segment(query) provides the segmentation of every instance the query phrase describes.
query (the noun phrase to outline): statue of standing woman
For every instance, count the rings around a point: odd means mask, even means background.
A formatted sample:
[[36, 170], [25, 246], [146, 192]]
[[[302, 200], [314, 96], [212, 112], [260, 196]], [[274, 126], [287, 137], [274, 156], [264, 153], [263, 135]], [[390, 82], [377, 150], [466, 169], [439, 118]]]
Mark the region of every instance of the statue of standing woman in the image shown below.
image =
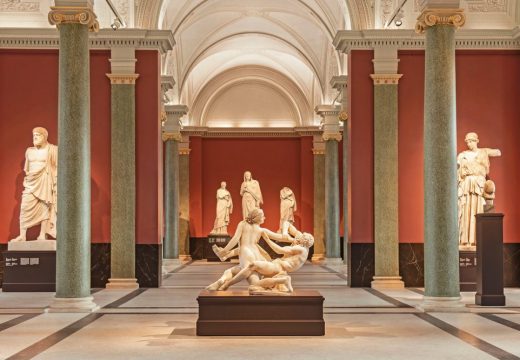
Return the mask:
[[485, 212], [485, 203], [492, 204], [492, 199], [494, 198], [495, 186], [493, 181], [487, 179], [490, 167], [490, 157], [496, 157], [501, 156], [500, 150], [487, 148], [478, 148], [479, 139], [476, 133], [470, 132], [465, 137], [465, 141], [469, 149], [460, 153], [457, 158], [458, 170], [458, 201], [459, 247], [472, 247], [476, 246], [476, 236], [475, 232], [476, 226], [475, 214]]
[[216, 214], [216, 218], [214, 223], [214, 227], [210, 234], [217, 235], [228, 235], [227, 229], [230, 219], [230, 215], [233, 209], [233, 205], [230, 192], [226, 188], [227, 185], [225, 181], [221, 182], [221, 187], [217, 190], [216, 199], [217, 197]]
[[259, 182], [253, 179], [250, 171], [245, 171], [243, 182], [241, 186], [240, 193], [242, 197], [242, 205], [243, 219], [245, 220], [251, 211], [256, 208], [259, 209], [263, 202], [262, 194], [260, 188]]
[[279, 232], [281, 232], [285, 222], [289, 222], [290, 224], [294, 224], [294, 213], [297, 209], [296, 201], [295, 196], [292, 190], [287, 187], [283, 187], [280, 192], [280, 223]]
[[34, 226], [41, 224], [41, 229], [37, 240], [46, 240], [46, 233], [56, 238], [57, 196], [57, 160], [58, 154], [56, 145], [51, 144], [47, 142], [48, 134], [47, 129], [40, 127], [35, 127], [32, 132], [33, 138], [33, 146], [26, 149], [24, 170], [25, 174], [23, 185], [24, 189], [22, 193], [20, 216], [20, 235], [11, 241], [26, 241], [26, 234], [28, 229]]

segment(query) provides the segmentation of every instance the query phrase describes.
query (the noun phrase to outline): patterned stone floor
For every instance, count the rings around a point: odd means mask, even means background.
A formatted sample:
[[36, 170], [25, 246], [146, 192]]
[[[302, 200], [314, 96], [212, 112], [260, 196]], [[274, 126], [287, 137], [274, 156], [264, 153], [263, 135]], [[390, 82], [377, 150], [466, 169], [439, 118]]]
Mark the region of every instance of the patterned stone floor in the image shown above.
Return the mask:
[[[126, 291], [93, 289], [93, 296], [102, 309], [92, 314], [48, 314], [43, 311], [52, 302], [53, 293], [0, 293], [0, 359], [7, 359], [205, 359], [431, 359], [520, 359], [520, 289], [506, 289], [507, 303], [505, 307], [482, 308], [474, 305], [474, 293], [463, 293], [464, 312], [452, 313], [425, 313], [416, 308], [422, 302], [422, 289], [406, 289], [381, 292], [366, 288], [348, 288], [344, 276], [326, 267], [307, 264], [293, 276], [293, 285], [298, 289], [311, 289], [320, 291], [325, 298], [324, 309], [327, 335], [320, 337], [196, 337], [195, 330], [198, 310], [196, 298], [202, 288], [217, 279], [224, 270], [233, 264], [195, 262], [180, 267], [164, 277], [163, 288]], [[246, 283], [241, 283], [236, 287], [246, 289]]]

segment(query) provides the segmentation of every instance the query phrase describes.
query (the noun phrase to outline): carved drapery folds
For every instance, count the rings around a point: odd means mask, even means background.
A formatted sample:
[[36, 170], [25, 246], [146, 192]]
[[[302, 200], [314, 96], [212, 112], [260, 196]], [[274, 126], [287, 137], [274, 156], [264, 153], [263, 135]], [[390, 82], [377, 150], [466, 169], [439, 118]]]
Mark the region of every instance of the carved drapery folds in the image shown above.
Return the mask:
[[97, 32], [99, 29], [99, 24], [97, 20], [97, 16], [93, 12], [92, 8], [88, 7], [69, 7], [61, 6], [59, 7], [53, 6], [50, 11], [48, 15], [49, 23], [58, 27], [62, 24], [73, 23], [77, 23], [87, 25], [90, 31]]
[[458, 29], [464, 25], [466, 17], [463, 9], [427, 9], [422, 12], [418, 19], [415, 30], [419, 33], [423, 33], [428, 27], [439, 25], [449, 25], [453, 26]]

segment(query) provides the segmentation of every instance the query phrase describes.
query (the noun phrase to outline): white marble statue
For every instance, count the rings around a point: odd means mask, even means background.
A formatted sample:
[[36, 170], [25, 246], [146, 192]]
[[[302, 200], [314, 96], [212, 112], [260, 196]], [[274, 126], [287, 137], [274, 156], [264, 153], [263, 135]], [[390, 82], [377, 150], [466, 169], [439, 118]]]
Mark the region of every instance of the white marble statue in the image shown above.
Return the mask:
[[280, 226], [278, 232], [282, 232], [283, 223], [288, 222], [294, 225], [294, 213], [297, 209], [296, 201], [295, 196], [292, 190], [287, 187], [283, 187], [280, 192]]
[[57, 196], [57, 157], [58, 155], [57, 146], [47, 142], [48, 134], [47, 129], [40, 127], [33, 128], [33, 141], [34, 147], [30, 147], [26, 150], [24, 170], [25, 174], [23, 183], [24, 189], [22, 193], [20, 216], [20, 234], [12, 242], [26, 241], [26, 234], [28, 229], [34, 226], [41, 224], [41, 229], [37, 240], [46, 240], [46, 233], [56, 238]]
[[245, 171], [244, 176], [240, 191], [240, 195], [242, 196], [242, 205], [243, 219], [245, 220], [250, 212], [255, 208], [259, 209], [263, 203], [262, 192], [261, 194], [260, 186], [258, 181], [253, 179], [250, 171]]
[[[294, 291], [288, 273], [298, 270], [305, 262], [308, 256], [308, 252], [314, 241], [312, 235], [299, 232], [290, 222], [285, 222], [283, 226], [283, 234], [278, 234], [266, 229], [261, 228], [260, 225], [265, 218], [261, 209], [254, 209], [245, 221], [241, 222], [234, 237], [225, 248], [212, 247], [222, 261], [239, 253], [239, 264], [227, 270], [218, 280], [207, 287], [208, 290], [225, 290], [230, 286], [246, 279], [249, 283], [249, 293], [255, 295], [288, 295]], [[260, 237], [264, 238], [268, 245], [277, 253], [284, 257], [272, 260], [258, 244]], [[276, 244], [271, 240], [290, 242], [291, 245], [282, 247]], [[289, 234], [295, 236], [295, 238], [290, 237]]]
[[459, 246], [462, 248], [472, 247], [476, 246], [476, 233], [475, 235], [476, 221], [475, 214], [484, 212], [486, 207], [492, 207], [494, 195], [495, 185], [491, 180], [487, 180], [490, 167], [490, 157], [496, 157], [501, 156], [500, 150], [487, 148], [478, 148], [479, 139], [476, 133], [471, 132], [465, 135], [465, 141], [469, 149], [460, 153], [457, 158], [458, 170], [458, 204]]
[[221, 187], [217, 191], [216, 196], [217, 200], [216, 209], [216, 217], [213, 229], [210, 234], [215, 235], [228, 235], [227, 229], [230, 219], [230, 215], [233, 210], [233, 205], [231, 195], [226, 188], [226, 182], [221, 182]]

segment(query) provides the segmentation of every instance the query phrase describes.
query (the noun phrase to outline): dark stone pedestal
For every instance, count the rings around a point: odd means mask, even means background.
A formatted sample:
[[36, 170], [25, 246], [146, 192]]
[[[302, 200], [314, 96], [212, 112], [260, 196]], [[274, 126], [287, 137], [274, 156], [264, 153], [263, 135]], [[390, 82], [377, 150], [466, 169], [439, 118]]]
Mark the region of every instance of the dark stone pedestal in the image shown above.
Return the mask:
[[4, 277], [2, 288], [2, 292], [55, 292], [56, 270], [56, 251], [4, 251], [2, 255], [5, 262]]
[[477, 260], [477, 292], [475, 296], [475, 304], [485, 306], [505, 306], [503, 274], [503, 214], [497, 213], [476, 214]]
[[476, 251], [470, 250], [459, 250], [459, 271], [460, 287], [460, 291], [476, 291], [477, 266], [477, 262]]
[[323, 297], [318, 291], [296, 291], [288, 296], [273, 296], [251, 295], [246, 291], [210, 291], [202, 290], [197, 299], [199, 304], [199, 317], [197, 321], [197, 335], [202, 336], [321, 336], [325, 334], [325, 323], [323, 317]]
[[225, 247], [228, 243], [231, 237], [227, 235], [215, 235], [209, 234], [207, 240], [204, 246], [204, 258], [209, 262], [220, 262], [220, 260], [214, 252], [212, 248], [213, 245], [216, 245], [220, 247]]

